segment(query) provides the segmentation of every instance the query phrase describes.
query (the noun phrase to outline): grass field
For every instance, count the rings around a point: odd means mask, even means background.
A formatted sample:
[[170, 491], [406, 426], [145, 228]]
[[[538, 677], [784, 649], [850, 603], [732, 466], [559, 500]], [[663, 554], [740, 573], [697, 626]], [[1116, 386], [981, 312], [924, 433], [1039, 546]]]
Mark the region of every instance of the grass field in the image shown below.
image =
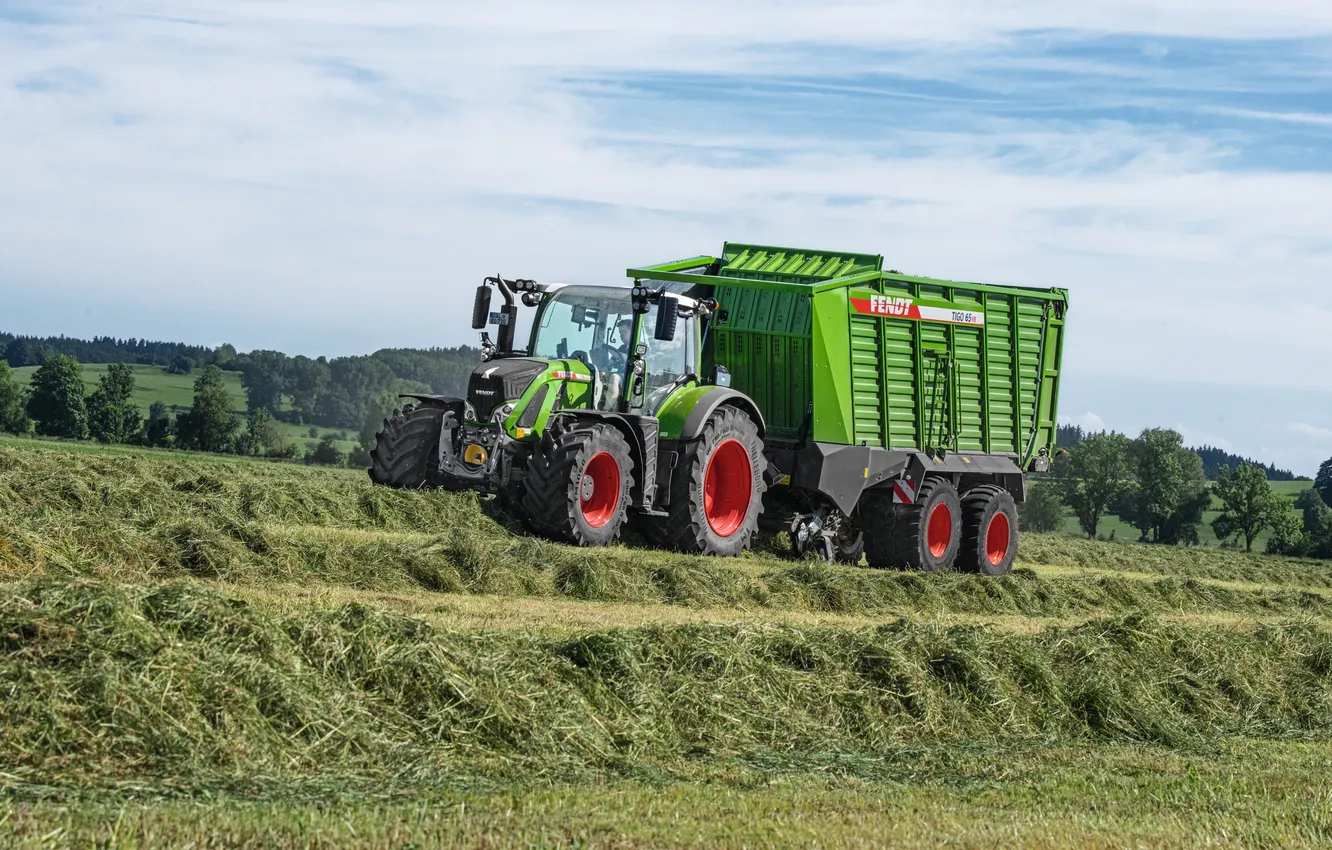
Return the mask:
[[[134, 400], [145, 414], [153, 403], [162, 402], [176, 415], [187, 410], [193, 405], [193, 387], [198, 375], [198, 370], [189, 375], [171, 375], [162, 367], [146, 365], [132, 365], [131, 369], [136, 381]], [[309, 434], [310, 427], [281, 422], [288, 440], [302, 448], [328, 434], [340, 436], [348, 429], [316, 428], [317, 437], [311, 438]], [[223, 372], [224, 382], [235, 403], [235, 412], [239, 415], [246, 415], [245, 395], [238, 372]], [[104, 364], [82, 364], [84, 382], [90, 392], [96, 388], [99, 380], [109, 368]], [[24, 367], [13, 370], [19, 383], [26, 386], [38, 367]], [[353, 432], [348, 440], [338, 440], [338, 446], [345, 453], [353, 450], [358, 446]]]
[[675, 846], [1323, 846], [1332, 840], [1332, 564], [1221, 551], [1085, 541], [1065, 535], [1024, 535], [1019, 569], [1004, 579], [875, 571], [789, 560], [777, 538], [735, 561], [678, 556], [629, 545], [582, 551], [531, 538], [498, 506], [468, 495], [371, 489], [363, 473], [136, 450], [0, 439], [0, 846], [196, 847]]

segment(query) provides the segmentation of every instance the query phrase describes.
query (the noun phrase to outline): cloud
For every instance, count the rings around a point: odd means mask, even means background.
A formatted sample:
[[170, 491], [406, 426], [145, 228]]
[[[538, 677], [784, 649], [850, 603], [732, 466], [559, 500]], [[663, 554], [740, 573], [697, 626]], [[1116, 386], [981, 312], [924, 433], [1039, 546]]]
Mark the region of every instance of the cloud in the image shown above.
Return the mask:
[[[725, 239], [882, 251], [894, 268], [943, 277], [1069, 288], [1072, 294], [1064, 369], [1067, 384], [1154, 379], [1300, 387], [1306, 375], [1271, 371], [1257, 350], [1309, 361], [1332, 357], [1332, 295], [1323, 284], [1332, 272], [1332, 107], [1332, 6], [1322, 2], [1033, 3], [930, 2], [738, 3], [385, 3], [180, 0], [107, 4], [0, 4], [0, 112], [17, 132], [1, 132], [0, 324], [27, 332], [169, 337], [338, 355], [393, 345], [453, 344], [471, 338], [464, 309], [477, 278], [497, 272], [579, 282], [622, 282], [624, 267], [717, 250]], [[1082, 410], [1094, 406], [1117, 424], [1136, 422], [1090, 396]], [[1171, 410], [1141, 423], [1207, 420]]]
[[1087, 411], [1074, 416], [1067, 420], [1071, 424], [1080, 427], [1086, 432], [1097, 433], [1108, 430], [1103, 418], [1099, 415], [1091, 411]]
[[1332, 442], [1332, 429], [1316, 426], [1303, 422], [1294, 422], [1289, 425], [1289, 430], [1296, 434], [1322, 442]]

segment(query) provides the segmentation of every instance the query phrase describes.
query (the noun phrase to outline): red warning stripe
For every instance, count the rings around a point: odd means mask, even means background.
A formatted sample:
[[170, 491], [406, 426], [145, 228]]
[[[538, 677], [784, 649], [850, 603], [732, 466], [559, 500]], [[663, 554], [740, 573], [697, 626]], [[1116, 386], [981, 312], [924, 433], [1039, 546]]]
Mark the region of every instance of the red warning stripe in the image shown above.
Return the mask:
[[893, 486], [894, 496], [894, 503], [903, 504], [914, 504], [916, 497], [916, 489], [913, 482], [905, 480], [899, 480], [894, 482]]

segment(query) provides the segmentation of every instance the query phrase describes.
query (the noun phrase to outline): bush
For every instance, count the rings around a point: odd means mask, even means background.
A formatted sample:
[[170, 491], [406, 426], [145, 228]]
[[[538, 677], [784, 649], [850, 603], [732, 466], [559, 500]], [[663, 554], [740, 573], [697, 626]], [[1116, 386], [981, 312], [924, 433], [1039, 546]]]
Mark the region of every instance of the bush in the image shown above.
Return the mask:
[[307, 450], [305, 462], [309, 464], [331, 466], [343, 466], [346, 461], [346, 457], [336, 444], [335, 436], [327, 435], [315, 446]]

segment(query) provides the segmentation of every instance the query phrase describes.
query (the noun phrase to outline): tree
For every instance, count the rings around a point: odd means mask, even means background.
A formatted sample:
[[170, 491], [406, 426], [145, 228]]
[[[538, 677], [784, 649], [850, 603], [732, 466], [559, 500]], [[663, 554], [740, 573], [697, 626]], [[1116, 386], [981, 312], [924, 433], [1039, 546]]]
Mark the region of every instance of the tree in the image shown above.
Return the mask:
[[1058, 530], [1065, 514], [1065, 507], [1056, 484], [1042, 481], [1031, 484], [1028, 490], [1026, 502], [1019, 509], [1021, 529], [1025, 531], [1042, 532], [1052, 532]]
[[1272, 532], [1268, 539], [1266, 551], [1269, 555], [1303, 556], [1308, 554], [1309, 542], [1304, 532], [1302, 518], [1288, 507], [1283, 506], [1271, 519]]
[[139, 408], [132, 401], [135, 385], [135, 379], [131, 369], [122, 362], [108, 365], [107, 373], [99, 379], [99, 387], [88, 397], [87, 404], [90, 435], [100, 443], [125, 443], [138, 434], [142, 418]]
[[33, 375], [27, 405], [28, 416], [35, 421], [37, 433], [44, 436], [83, 439], [87, 436], [87, 415], [84, 396], [84, 385], [79, 361], [68, 355], [55, 355], [46, 359]]
[[1129, 472], [1127, 453], [1129, 442], [1122, 434], [1100, 433], [1087, 436], [1081, 443], [1074, 446], [1060, 465], [1057, 482], [1063, 501], [1072, 509], [1082, 530], [1090, 538], [1095, 538], [1101, 516], [1124, 489]]
[[143, 429], [143, 443], [152, 447], [167, 447], [170, 443], [173, 426], [173, 418], [164, 402], [152, 402]]
[[1321, 464], [1314, 481], [1314, 487], [1324, 504], [1332, 504], [1332, 459], [1328, 459]]
[[257, 350], [246, 355], [241, 364], [241, 377], [246, 393], [248, 411], [252, 413], [261, 409], [275, 411], [280, 409], [285, 386], [288, 360], [287, 356], [281, 352], [266, 350]]
[[216, 365], [209, 365], [202, 370], [194, 385], [194, 400], [192, 409], [179, 417], [177, 424], [178, 437], [182, 446], [202, 451], [219, 452], [230, 452], [238, 422], [232, 411], [233, 399], [226, 389], [221, 370]]
[[1319, 558], [1332, 558], [1332, 510], [1324, 501], [1316, 489], [1309, 489], [1300, 493], [1296, 500], [1295, 506], [1301, 513], [1306, 554]]
[[306, 463], [335, 466], [342, 466], [345, 462], [345, 454], [337, 447], [335, 437], [331, 435], [325, 435], [316, 446], [307, 451], [305, 458]]
[[372, 357], [342, 357], [330, 361], [330, 389], [320, 397], [318, 405], [318, 421], [325, 426], [359, 428], [365, 419], [367, 405], [377, 393], [393, 385], [396, 376], [386, 364]]
[[229, 370], [235, 363], [238, 357], [236, 348], [229, 343], [224, 343], [217, 348], [215, 354], [215, 361], [218, 366], [225, 370]]
[[246, 451], [242, 453], [258, 456], [259, 455], [277, 456], [282, 455], [286, 440], [282, 427], [267, 410], [261, 409], [251, 414], [247, 421], [246, 430], [243, 440]]
[[3, 359], [7, 361], [12, 368], [21, 368], [33, 366], [40, 366], [52, 353], [48, 345], [30, 338], [19, 338], [12, 341], [5, 347]]
[[15, 434], [26, 434], [32, 429], [32, 423], [27, 414], [24, 388], [19, 386], [7, 361], [0, 359], [0, 432]]
[[1146, 429], [1130, 446], [1129, 456], [1135, 479], [1134, 484], [1115, 506], [1119, 515], [1140, 531], [1142, 540], [1168, 544], [1194, 544], [1198, 542], [1197, 526], [1211, 503], [1201, 457], [1183, 446], [1183, 438], [1179, 433], [1168, 429]]
[[189, 375], [193, 370], [195, 364], [190, 358], [183, 354], [178, 354], [172, 358], [166, 370], [168, 374], [179, 375]]
[[1246, 552], [1251, 552], [1253, 541], [1257, 534], [1274, 523], [1285, 510], [1285, 502], [1281, 497], [1273, 493], [1263, 468], [1242, 462], [1233, 474], [1228, 466], [1222, 465], [1213, 491], [1222, 503], [1222, 514], [1212, 523], [1218, 539], [1225, 540], [1237, 534], [1244, 538]]
[[328, 391], [331, 378], [331, 372], [327, 363], [323, 358], [313, 359], [303, 356], [296, 356], [289, 361], [286, 373], [285, 391], [290, 398], [295, 421], [302, 424], [315, 421], [320, 397]]

